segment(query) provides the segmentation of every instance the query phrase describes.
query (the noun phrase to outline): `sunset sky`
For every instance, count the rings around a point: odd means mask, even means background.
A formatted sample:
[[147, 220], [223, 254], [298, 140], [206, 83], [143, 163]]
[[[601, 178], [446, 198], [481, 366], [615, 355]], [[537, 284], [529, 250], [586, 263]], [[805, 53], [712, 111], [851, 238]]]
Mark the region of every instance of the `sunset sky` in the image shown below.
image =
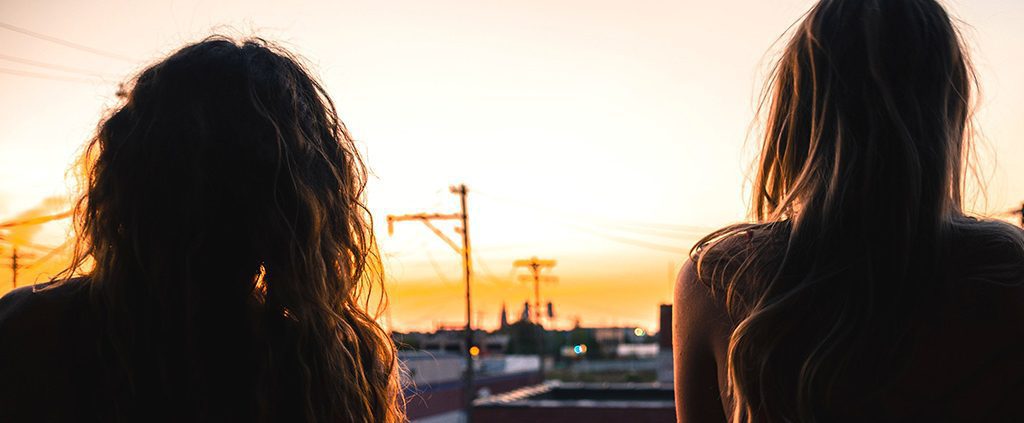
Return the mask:
[[[494, 327], [503, 301], [516, 316], [533, 289], [516, 278], [511, 262], [532, 256], [559, 260], [552, 272], [560, 281], [542, 286], [543, 297], [555, 303], [556, 326], [568, 327], [577, 316], [584, 325], [638, 325], [655, 329], [658, 303], [671, 302], [672, 279], [692, 243], [704, 232], [745, 218], [748, 170], [757, 150], [749, 136], [757, 96], [778, 46], [776, 40], [814, 2], [803, 0], [689, 1], [603, 1], [527, 0], [502, 2], [438, 1], [216, 1], [59, 1], [0, 1], [0, 131], [0, 222], [31, 212], [60, 211], [71, 186], [65, 173], [104, 111], [116, 103], [116, 83], [183, 44], [213, 33], [268, 38], [305, 57], [326, 85], [373, 172], [368, 193], [386, 263], [395, 329], [429, 329], [438, 323], [459, 324], [464, 313], [459, 256], [420, 223], [404, 222], [388, 237], [384, 217], [389, 214], [457, 211], [457, 198], [447, 191], [450, 184], [468, 184], [470, 225], [476, 263], [475, 308], [484, 327]], [[1024, 197], [1024, 57], [1024, 2], [1017, 0], [944, 1], [961, 20], [985, 89], [979, 113], [982, 165], [988, 195], [973, 204], [975, 212], [996, 215], [1020, 204]], [[16, 234], [20, 240], [43, 246], [60, 245], [67, 229], [59, 223]], [[102, 56], [12, 31], [10, 25], [112, 53]], [[0, 243], [0, 295], [10, 289], [9, 244]], [[52, 271], [58, 260], [26, 272], [23, 281]], [[33, 60], [64, 68], [32, 66]], [[451, 225], [441, 227], [456, 238]]]

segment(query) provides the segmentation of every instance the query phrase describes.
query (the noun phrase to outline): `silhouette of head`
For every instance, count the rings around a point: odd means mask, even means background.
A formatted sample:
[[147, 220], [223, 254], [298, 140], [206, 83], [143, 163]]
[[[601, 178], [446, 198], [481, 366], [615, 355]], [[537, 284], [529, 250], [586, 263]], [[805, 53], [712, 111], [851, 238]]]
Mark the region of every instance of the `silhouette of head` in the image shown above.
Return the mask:
[[813, 209], [827, 215], [846, 209], [875, 211], [882, 208], [905, 207], [906, 225], [921, 221], [932, 227], [938, 219], [960, 211], [961, 176], [974, 81], [973, 72], [959, 37], [944, 9], [935, 0], [824, 0], [818, 3], [798, 26], [777, 64], [767, 99], [767, 125], [754, 195], [754, 212], [759, 219], [778, 219], [798, 209]]
[[[265, 414], [315, 421], [388, 421], [398, 418], [393, 345], [359, 303], [368, 286], [379, 278], [370, 220], [361, 200], [366, 173], [351, 139], [324, 90], [293, 55], [260, 39], [237, 41], [216, 36], [185, 47], [139, 73], [121, 105], [103, 122], [85, 154], [85, 194], [78, 206], [79, 245], [75, 269], [89, 258], [94, 264], [89, 280], [94, 297], [107, 311], [111, 337], [127, 378], [134, 379], [135, 396], [159, 396], [145, 390], [169, 391], [216, 377], [202, 374], [192, 379], [146, 380], [137, 354], [156, 354], [155, 366], [190, 366], [157, 345], [180, 345], [185, 358], [220, 363], [210, 349], [245, 349], [217, 339], [254, 328], [265, 337], [266, 353], [257, 354], [256, 386]], [[165, 340], [148, 342], [158, 325]], [[219, 331], [227, 334], [202, 337], [196, 334]]]

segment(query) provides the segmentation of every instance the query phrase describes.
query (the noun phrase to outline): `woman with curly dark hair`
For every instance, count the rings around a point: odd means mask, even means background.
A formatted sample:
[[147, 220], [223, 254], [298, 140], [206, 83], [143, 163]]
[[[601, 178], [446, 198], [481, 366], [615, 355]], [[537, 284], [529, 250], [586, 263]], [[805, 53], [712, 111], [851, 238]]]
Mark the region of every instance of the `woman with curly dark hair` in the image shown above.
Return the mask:
[[104, 120], [83, 154], [85, 191], [76, 208], [77, 249], [66, 277], [47, 284], [15, 290], [0, 300], [0, 421], [177, 421], [395, 422], [403, 420], [396, 355], [392, 342], [368, 311], [371, 287], [380, 286], [380, 269], [370, 218], [362, 202], [366, 173], [353, 143], [326, 92], [293, 55], [266, 42], [215, 37], [185, 47], [139, 73], [121, 105]]
[[675, 352], [677, 413], [681, 422], [819, 422], [1024, 421], [1024, 411], [1017, 401], [1024, 396], [1024, 237], [1019, 229], [1002, 222], [968, 218], [962, 208], [963, 176], [970, 150], [974, 75], [965, 48], [949, 16], [935, 0], [821, 0], [796, 27], [779, 60], [765, 98], [766, 124], [752, 203], [754, 223], [731, 226], [712, 233], [697, 244], [678, 281], [675, 296]]

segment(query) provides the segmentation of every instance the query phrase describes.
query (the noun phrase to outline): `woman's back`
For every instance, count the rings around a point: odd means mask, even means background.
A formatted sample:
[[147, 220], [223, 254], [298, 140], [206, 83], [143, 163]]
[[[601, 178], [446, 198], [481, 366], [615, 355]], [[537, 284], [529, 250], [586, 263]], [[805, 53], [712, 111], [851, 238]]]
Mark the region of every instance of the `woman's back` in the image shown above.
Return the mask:
[[[195, 337], [206, 351], [198, 356], [171, 358], [160, 358], [164, 351], [157, 352], [134, 371], [157, 371], [166, 373], [152, 379], [139, 377], [134, 382], [142, 385], [130, 389], [122, 383], [123, 369], [118, 365], [114, 346], [106, 336], [101, 323], [109, 311], [100, 309], [89, 298], [87, 279], [77, 278], [58, 284], [49, 283], [19, 288], [0, 298], [0, 371], [4, 381], [0, 386], [0, 421], [110, 421], [128, 417], [150, 421], [191, 421], [196, 419], [212, 421], [288, 421], [300, 411], [296, 402], [287, 393], [297, 390], [296, 386], [275, 386], [275, 416], [261, 414], [254, 387], [259, 385], [258, 345], [268, 342], [260, 332], [228, 327], [209, 320]], [[204, 373], [203, 384], [189, 384], [187, 374]]]
[[[989, 227], [979, 232], [969, 227], [950, 242], [949, 257], [943, 262], [942, 279], [933, 281], [930, 290], [919, 292], [920, 297], [904, 299], [906, 309], [889, 318], [905, 329], [895, 337], [882, 335], [859, 346], [862, 352], [872, 352], [854, 358], [857, 371], [847, 375], [829, 392], [830, 416], [818, 416], [823, 421], [1019, 421], [1024, 415], [1016, 400], [1024, 396], [1024, 319], [1024, 251], [1011, 239], [1021, 230], [1003, 224], [971, 222]], [[692, 262], [681, 273], [676, 297], [682, 297], [676, 316], [681, 331], [704, 335], [707, 339], [682, 338], [685, 345], [704, 345], [716, 372], [683, 381], [685, 392], [712, 392], [718, 401], [713, 405], [688, 403], [696, 409], [680, 411], [694, 421], [725, 420], [723, 410], [732, 408], [728, 388], [728, 345], [738, 323], [749, 316], [738, 303], [757, 297], [759, 292], [735, 292], [731, 298], [732, 311], [727, 304], [726, 287], [721, 284], [750, 253], [759, 249], [754, 245], [785, 245], [786, 230], [775, 226], [752, 227], [709, 248], [702, 266], [722, 268], [720, 274], [699, 276]], [[801, 372], [790, 373], [784, 385], [799, 383]], [[690, 353], [681, 365], [701, 366]], [[993, 236], [992, 227], [1005, 231], [1005, 238]], [[811, 319], [804, 322], [809, 327], [818, 323]], [[807, 339], [809, 344], [817, 344], [817, 339]]]
[[989, 223], [1005, 232], [1001, 235], [990, 230], [960, 232], [951, 242], [949, 259], [942, 263], [944, 279], [937, 281], [935, 299], [922, 303], [911, 318], [911, 329], [901, 370], [893, 375], [892, 387], [878, 400], [882, 410], [894, 420], [963, 421], [1018, 421], [1024, 418], [1024, 412], [1017, 401], [1024, 396], [1024, 356], [1018, 353], [1024, 349], [1024, 252], [1013, 238], [1020, 236], [1020, 229], [1007, 225]]
[[[74, 421], [98, 422], [110, 420], [111, 416], [102, 406], [111, 402], [102, 398], [112, 390], [105, 382], [112, 378], [105, 376], [99, 348], [98, 324], [81, 284], [76, 282], [65, 284], [56, 289], [38, 292], [31, 286], [15, 289], [0, 300], [0, 366], [0, 421]], [[54, 398], [62, 399], [55, 403]]]
[[[1022, 231], [1008, 224], [970, 220], [949, 242], [948, 256], [940, 262], [942, 278], [934, 281], [928, 289], [915, 293], [920, 297], [899, 299], [904, 306], [880, 317], [901, 329], [894, 332], [883, 331], [859, 344], [848, 371], [826, 392], [827, 414], [815, 416], [821, 421], [1018, 421], [1024, 419], [1024, 411], [1016, 404], [1024, 391], [1024, 292], [1024, 251], [1015, 239]], [[725, 411], [733, 409], [729, 380], [729, 343], [739, 324], [749, 317], [750, 299], [760, 297], [758, 282], [736, 280], [731, 288], [724, 285], [752, 253], [772, 249], [779, 253], [788, 235], [788, 224], [752, 225], [700, 252], [700, 271], [692, 261], [683, 268], [677, 287], [676, 328], [677, 360], [684, 369], [677, 373], [677, 390], [681, 387], [685, 398], [678, 405], [682, 421], [726, 421]], [[797, 384], [806, 375], [799, 366], [800, 350], [821, 345], [820, 338], [806, 337], [794, 345], [787, 345], [792, 361], [781, 358], [771, 366], [796, 370], [777, 382], [779, 387]], [[812, 304], [805, 305], [802, 321], [792, 323], [804, 333], [815, 332], [821, 325]], [[775, 421], [762, 415], [753, 421]], [[698, 370], [714, 366], [715, 372]], [[780, 256], [767, 261], [778, 263]]]

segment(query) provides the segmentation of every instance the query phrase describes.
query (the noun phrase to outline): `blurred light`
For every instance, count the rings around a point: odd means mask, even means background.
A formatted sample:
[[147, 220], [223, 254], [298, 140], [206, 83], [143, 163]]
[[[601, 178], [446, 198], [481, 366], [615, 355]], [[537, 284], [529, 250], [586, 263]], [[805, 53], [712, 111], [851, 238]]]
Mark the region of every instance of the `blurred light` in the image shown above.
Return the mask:
[[644, 329], [640, 328], [635, 328], [633, 332], [638, 337], [644, 336], [646, 332], [645, 331]]
[[582, 349], [581, 345], [577, 345], [573, 347], [573, 350], [576, 355], [577, 353], [577, 355], [582, 353]]
[[480, 353], [480, 348], [477, 346], [472, 346], [469, 351], [471, 355], [475, 357], [479, 355]]

